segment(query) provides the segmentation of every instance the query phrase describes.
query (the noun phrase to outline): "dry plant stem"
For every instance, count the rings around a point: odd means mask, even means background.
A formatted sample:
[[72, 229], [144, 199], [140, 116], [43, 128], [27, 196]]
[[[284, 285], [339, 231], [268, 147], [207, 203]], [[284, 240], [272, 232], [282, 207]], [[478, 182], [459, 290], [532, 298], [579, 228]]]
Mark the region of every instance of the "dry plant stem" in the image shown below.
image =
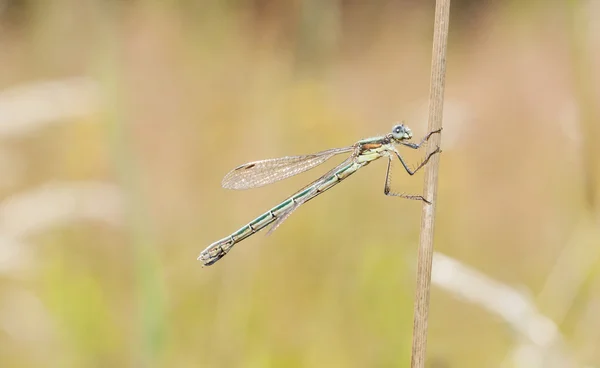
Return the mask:
[[[428, 317], [433, 251], [434, 217], [436, 207], [439, 155], [434, 155], [426, 168], [424, 184], [424, 196], [433, 204], [424, 204], [422, 213], [416, 282], [416, 290], [414, 311], [413, 342], [411, 360], [411, 367], [424, 367], [426, 355]], [[450, 0], [436, 0], [430, 88], [428, 131], [433, 131], [442, 128], [443, 99], [444, 95], [447, 44], [449, 19]], [[439, 146], [441, 141], [440, 135], [433, 135], [429, 145], [429, 149]]]

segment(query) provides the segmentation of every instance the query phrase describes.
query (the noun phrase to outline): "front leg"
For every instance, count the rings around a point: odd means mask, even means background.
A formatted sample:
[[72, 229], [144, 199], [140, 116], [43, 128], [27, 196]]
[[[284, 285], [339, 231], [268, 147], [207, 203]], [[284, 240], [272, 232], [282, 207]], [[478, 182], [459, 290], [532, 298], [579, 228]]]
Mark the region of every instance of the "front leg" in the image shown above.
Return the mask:
[[420, 143], [417, 144], [415, 143], [401, 142], [399, 143], [403, 145], [409, 147], [413, 149], [419, 149], [423, 144], [429, 140], [432, 135], [437, 133], [441, 133], [442, 129], [441, 127], [440, 129], [433, 131], [429, 133], [422, 139]]

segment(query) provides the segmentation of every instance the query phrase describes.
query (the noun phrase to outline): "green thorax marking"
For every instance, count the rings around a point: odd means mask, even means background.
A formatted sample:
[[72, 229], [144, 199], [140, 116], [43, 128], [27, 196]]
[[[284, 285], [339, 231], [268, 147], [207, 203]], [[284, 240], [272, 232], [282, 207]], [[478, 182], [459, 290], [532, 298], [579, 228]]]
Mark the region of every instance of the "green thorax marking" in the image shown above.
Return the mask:
[[358, 144], [362, 146], [362, 145], [372, 143], [384, 143], [382, 142], [386, 139], [385, 138], [384, 136], [377, 136], [379, 137], [374, 137], [363, 139], [357, 142]]

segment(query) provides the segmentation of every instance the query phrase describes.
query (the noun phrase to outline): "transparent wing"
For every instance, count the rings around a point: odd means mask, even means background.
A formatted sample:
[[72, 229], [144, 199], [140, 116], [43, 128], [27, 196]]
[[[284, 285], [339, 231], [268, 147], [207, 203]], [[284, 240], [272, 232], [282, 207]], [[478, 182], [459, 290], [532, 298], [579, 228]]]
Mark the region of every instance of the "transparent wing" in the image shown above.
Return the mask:
[[296, 193], [298, 193], [312, 186], [313, 190], [306, 195], [300, 199], [292, 206], [286, 211], [279, 215], [277, 219], [271, 226], [266, 234], [266, 236], [271, 234], [300, 206], [317, 195], [317, 189], [321, 183], [325, 181], [335, 172], [350, 162], [354, 157], [350, 157], [313, 182], [301, 189]]
[[223, 179], [222, 184], [223, 188], [239, 190], [260, 187], [302, 173], [323, 163], [333, 156], [343, 153], [351, 152], [354, 148], [348, 147], [332, 149], [308, 155], [292, 156], [288, 156], [280, 158], [257, 161], [244, 164], [230, 171]]

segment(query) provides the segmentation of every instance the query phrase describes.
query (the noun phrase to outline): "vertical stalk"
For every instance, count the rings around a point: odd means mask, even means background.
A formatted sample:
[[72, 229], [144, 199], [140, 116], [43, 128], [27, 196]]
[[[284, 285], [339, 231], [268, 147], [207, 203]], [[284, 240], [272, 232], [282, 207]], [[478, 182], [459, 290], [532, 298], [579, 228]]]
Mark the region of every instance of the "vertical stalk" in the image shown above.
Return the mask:
[[[413, 344], [412, 348], [411, 367], [425, 367], [428, 319], [433, 251], [434, 224], [436, 204], [439, 161], [439, 155], [434, 155], [425, 169], [424, 190], [424, 196], [433, 203], [431, 205], [424, 203], [422, 213], [416, 283], [416, 291], [414, 309]], [[442, 128], [443, 105], [445, 81], [447, 40], [448, 36], [450, 0], [437, 0], [435, 14], [432, 58], [430, 88], [429, 105], [428, 131], [433, 131]], [[429, 149], [439, 146], [441, 142], [440, 134], [434, 134], [430, 140]]]

